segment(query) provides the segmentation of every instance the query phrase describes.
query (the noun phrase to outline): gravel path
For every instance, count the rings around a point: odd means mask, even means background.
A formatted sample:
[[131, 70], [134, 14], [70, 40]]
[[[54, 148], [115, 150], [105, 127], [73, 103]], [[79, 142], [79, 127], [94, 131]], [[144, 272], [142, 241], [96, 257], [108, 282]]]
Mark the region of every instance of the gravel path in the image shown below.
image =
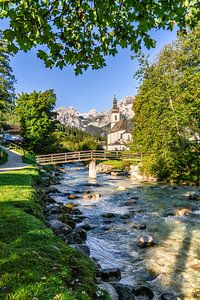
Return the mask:
[[2, 146], [1, 147], [8, 155], [8, 160], [5, 164], [1, 165], [0, 166], [0, 172], [12, 170], [22, 169], [28, 167], [26, 166], [30, 166], [29, 165], [22, 162], [22, 157], [20, 155], [13, 151], [11, 151], [6, 148]]

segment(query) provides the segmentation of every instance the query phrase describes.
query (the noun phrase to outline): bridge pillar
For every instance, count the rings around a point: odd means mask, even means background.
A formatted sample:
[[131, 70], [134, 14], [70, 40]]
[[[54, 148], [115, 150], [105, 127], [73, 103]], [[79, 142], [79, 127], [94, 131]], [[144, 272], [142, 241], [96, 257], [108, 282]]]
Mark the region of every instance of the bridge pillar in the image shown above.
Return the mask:
[[93, 160], [89, 163], [89, 178], [95, 179], [96, 177], [96, 162], [97, 161]]

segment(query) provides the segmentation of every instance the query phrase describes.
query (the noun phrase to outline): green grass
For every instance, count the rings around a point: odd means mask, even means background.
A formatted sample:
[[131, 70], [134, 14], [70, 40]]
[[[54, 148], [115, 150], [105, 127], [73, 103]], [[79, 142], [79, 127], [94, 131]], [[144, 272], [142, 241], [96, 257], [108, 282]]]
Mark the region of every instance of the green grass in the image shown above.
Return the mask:
[[[94, 294], [96, 287], [94, 281], [94, 268], [90, 261], [76, 252], [55, 236], [51, 230], [43, 223], [43, 212], [38, 195], [33, 185], [33, 181], [38, 180], [38, 174], [36, 168], [32, 167], [18, 171], [0, 173], [0, 275], [0, 299], [23, 300], [33, 299], [35, 297], [39, 300], [47, 300], [56, 299], [60, 300], [89, 299], [94, 299]], [[79, 283], [73, 283], [75, 278], [79, 278]]]
[[99, 163], [102, 164], [107, 165], [111, 165], [113, 169], [119, 170], [122, 171], [126, 169], [126, 167], [127, 167], [133, 164], [134, 165], [136, 164], [136, 160], [132, 159], [128, 160], [109, 160], [101, 162]]
[[3, 155], [4, 156], [0, 157], [0, 165], [5, 163], [6, 161], [7, 163], [8, 158], [7, 157], [7, 153], [5, 151], [1, 150], [1, 149], [0, 147], [0, 151], [2, 151]]

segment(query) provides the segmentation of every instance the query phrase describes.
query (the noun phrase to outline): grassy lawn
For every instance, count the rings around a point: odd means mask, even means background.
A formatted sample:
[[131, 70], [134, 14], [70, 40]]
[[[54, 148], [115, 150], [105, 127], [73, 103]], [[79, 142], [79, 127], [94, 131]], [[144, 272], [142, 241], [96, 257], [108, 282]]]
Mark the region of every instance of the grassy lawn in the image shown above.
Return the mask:
[[100, 164], [109, 165], [111, 165], [113, 169], [121, 170], [122, 171], [126, 169], [126, 167], [130, 166], [131, 164], [135, 165], [137, 161], [138, 160], [130, 159], [128, 160], [109, 160], [100, 162]]
[[[37, 193], [33, 186], [33, 182], [39, 177], [36, 169], [32, 167], [23, 170], [0, 173], [0, 299], [6, 299], [21, 300], [26, 299], [49, 300], [53, 299], [57, 300], [74, 299], [94, 299], [95, 286], [94, 281], [94, 269], [90, 261], [86, 258], [80, 255], [57, 238], [53, 233], [43, 222], [43, 215], [42, 208], [39, 202]], [[74, 281], [79, 277], [79, 282]]]

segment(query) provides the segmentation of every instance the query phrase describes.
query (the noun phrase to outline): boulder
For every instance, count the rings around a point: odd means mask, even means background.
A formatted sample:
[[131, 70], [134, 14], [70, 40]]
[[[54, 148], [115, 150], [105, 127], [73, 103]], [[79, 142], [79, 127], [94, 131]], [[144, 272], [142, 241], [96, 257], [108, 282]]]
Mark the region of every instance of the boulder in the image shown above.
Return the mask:
[[71, 247], [80, 253], [86, 255], [86, 256], [90, 256], [90, 251], [89, 247], [85, 244], [71, 244], [70, 247]]
[[140, 286], [138, 287], [133, 289], [133, 293], [136, 297], [136, 299], [139, 299], [139, 297], [143, 297], [143, 299], [147, 299], [150, 300], [154, 298], [154, 293], [150, 287], [146, 286]]
[[68, 234], [72, 231], [72, 228], [64, 223], [58, 220], [50, 220], [49, 223], [50, 226], [56, 233], [61, 234], [67, 235]]
[[61, 212], [62, 210], [61, 206], [60, 206], [56, 204], [49, 204], [47, 205], [46, 205], [45, 209], [45, 213], [48, 215], [56, 214]]
[[68, 197], [68, 199], [72, 200], [80, 198], [79, 197], [79, 196], [75, 194], [69, 194]]
[[100, 272], [100, 276], [102, 279], [102, 280], [107, 282], [110, 281], [120, 280], [121, 278], [121, 272], [119, 268], [110, 268], [106, 269], [101, 269]]
[[162, 294], [161, 293], [160, 300], [176, 300], [177, 298], [175, 295], [169, 292], [166, 292]]
[[108, 294], [110, 297], [110, 299], [114, 300], [118, 300], [119, 298], [115, 288], [110, 284], [108, 283], [102, 283], [97, 285], [99, 289], [104, 290], [106, 290]]
[[126, 190], [126, 187], [122, 186], [119, 186], [118, 189], [120, 191]]
[[129, 200], [125, 202], [126, 207], [127, 206], [131, 206], [137, 203], [135, 200]]
[[111, 165], [99, 164], [98, 164], [96, 168], [96, 170], [98, 173], [102, 173], [109, 174], [111, 172], [112, 168], [112, 166]]
[[89, 193], [85, 193], [82, 195], [83, 199], [91, 199], [92, 197], [93, 196]]
[[87, 235], [86, 231], [82, 229], [76, 229], [75, 231], [71, 232], [66, 236], [66, 240], [65, 241], [66, 243], [71, 245], [72, 244], [81, 244], [86, 241]]
[[81, 228], [87, 231], [89, 231], [91, 228], [90, 224], [86, 223], [82, 223], [82, 224], [77, 225], [77, 228]]
[[79, 235], [82, 240], [82, 241], [86, 241], [87, 237], [87, 231], [82, 228], [79, 228], [75, 229], [75, 231], [78, 235], [79, 233]]
[[106, 218], [110, 219], [108, 218], [112, 218], [116, 217], [116, 214], [114, 213], [109, 212], [111, 213], [106, 213], [101, 215], [102, 217], [108, 219]]
[[135, 300], [135, 297], [133, 293], [133, 287], [125, 284], [120, 283], [112, 282], [112, 284], [116, 290], [119, 297], [119, 300]]
[[135, 224], [134, 227], [135, 229], [142, 230], [146, 229], [146, 224], [142, 223], [140, 224]]
[[154, 241], [152, 236], [148, 235], [145, 235], [141, 237], [140, 238], [138, 242], [138, 246], [142, 248], [149, 247], [154, 245]]
[[194, 193], [190, 193], [188, 197], [189, 200], [200, 200], [200, 192], [192, 192]]
[[131, 196], [128, 200], [138, 200], [140, 198], [138, 197], [140, 196], [135, 195]]
[[63, 193], [61, 192], [54, 186], [50, 186], [48, 189], [48, 193]]
[[120, 217], [122, 218], [120, 219], [127, 219], [132, 218], [135, 214], [133, 211], [131, 212], [126, 213]]
[[182, 216], [189, 215], [191, 213], [191, 209], [187, 208], [179, 208], [181, 209], [177, 209], [175, 215], [178, 216]]

